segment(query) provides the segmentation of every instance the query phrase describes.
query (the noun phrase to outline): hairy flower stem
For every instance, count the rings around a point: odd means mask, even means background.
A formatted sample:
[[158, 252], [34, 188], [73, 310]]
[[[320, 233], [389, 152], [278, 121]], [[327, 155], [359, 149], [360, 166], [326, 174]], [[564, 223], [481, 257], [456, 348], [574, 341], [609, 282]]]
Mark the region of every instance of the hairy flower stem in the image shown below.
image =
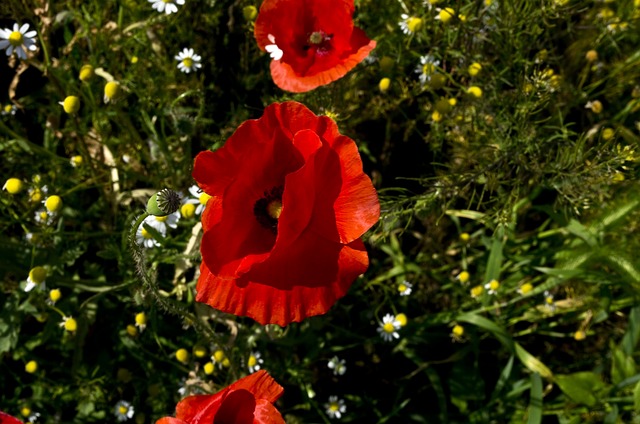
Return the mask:
[[218, 341], [214, 331], [210, 327], [191, 312], [182, 304], [174, 300], [165, 297], [160, 294], [154, 270], [148, 268], [146, 261], [146, 255], [144, 249], [136, 241], [136, 231], [143, 222], [149, 215], [146, 211], [136, 219], [133, 224], [129, 234], [129, 243], [134, 261], [136, 265], [136, 272], [143, 283], [143, 287], [146, 293], [152, 296], [156, 303], [165, 311], [171, 314], [182, 317], [186, 324], [194, 326], [196, 331], [210, 342], [215, 343]]

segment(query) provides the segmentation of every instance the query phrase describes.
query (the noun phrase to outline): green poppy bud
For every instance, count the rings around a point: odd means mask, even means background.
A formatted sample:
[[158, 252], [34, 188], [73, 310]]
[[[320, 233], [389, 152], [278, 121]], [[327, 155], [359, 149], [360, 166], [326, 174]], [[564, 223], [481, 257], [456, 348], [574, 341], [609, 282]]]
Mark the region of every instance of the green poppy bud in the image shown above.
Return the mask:
[[159, 216], [165, 216], [177, 211], [180, 206], [180, 195], [175, 191], [168, 189], [163, 189], [152, 196], [148, 201], [146, 210], [150, 215]]

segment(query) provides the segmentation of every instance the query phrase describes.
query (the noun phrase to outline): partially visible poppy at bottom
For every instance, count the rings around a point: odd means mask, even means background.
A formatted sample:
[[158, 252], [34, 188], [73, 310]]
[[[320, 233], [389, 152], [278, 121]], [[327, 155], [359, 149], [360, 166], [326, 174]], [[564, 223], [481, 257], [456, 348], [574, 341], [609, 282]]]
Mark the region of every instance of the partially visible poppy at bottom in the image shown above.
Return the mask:
[[0, 424], [23, 424], [22, 421], [21, 421], [16, 418], [1, 411], [0, 412]]
[[363, 171], [361, 159], [355, 141], [339, 133], [336, 123], [326, 116], [317, 116], [303, 105], [295, 101], [269, 105], [260, 119], [245, 121], [219, 150], [200, 152], [195, 160], [193, 176], [203, 190], [211, 196], [202, 215], [203, 235], [201, 249], [203, 260], [197, 285], [196, 300], [228, 313], [250, 317], [262, 324], [277, 324], [282, 326], [312, 316], [326, 313], [336, 300], [345, 295], [353, 281], [368, 268], [368, 257], [361, 236], [378, 221], [380, 212], [378, 197], [370, 179]]
[[266, 371], [261, 370], [237, 381], [216, 394], [210, 395], [195, 395], [184, 398], [176, 405], [176, 417], [165, 417], [158, 420], [156, 424], [285, 424], [280, 412], [272, 405], [282, 394], [284, 390]]
[[354, 26], [352, 16], [355, 10], [353, 0], [266, 0], [262, 3], [255, 25], [254, 34], [260, 49], [269, 52], [273, 59], [270, 66], [273, 81], [281, 89], [292, 92], [305, 92], [330, 83], [342, 77], [364, 59], [376, 47], [376, 41], [369, 39], [364, 31]]

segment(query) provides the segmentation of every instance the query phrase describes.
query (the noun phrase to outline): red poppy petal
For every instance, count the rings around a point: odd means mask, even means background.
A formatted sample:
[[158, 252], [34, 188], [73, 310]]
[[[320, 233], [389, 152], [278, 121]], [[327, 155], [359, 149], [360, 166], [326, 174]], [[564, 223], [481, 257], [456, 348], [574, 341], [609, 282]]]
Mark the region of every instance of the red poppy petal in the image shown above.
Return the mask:
[[255, 268], [266, 265], [267, 261], [258, 265], [238, 280], [222, 280], [211, 273], [203, 261], [201, 268], [201, 274], [197, 283], [197, 301], [206, 303], [215, 308], [225, 312], [241, 316], [248, 316], [263, 325], [271, 323], [284, 326], [292, 322], [298, 322], [308, 317], [325, 314], [339, 298], [345, 295], [355, 278], [365, 272], [368, 266], [368, 255], [360, 238], [347, 245], [331, 242], [325, 238], [308, 231], [293, 244], [283, 251], [282, 255], [270, 256], [268, 266], [264, 266], [258, 273]]
[[275, 402], [283, 393], [284, 389], [264, 370], [260, 370], [235, 382], [228, 387], [231, 390], [247, 390], [253, 394], [256, 399], [263, 399], [271, 403]]
[[22, 424], [22, 422], [16, 418], [12, 416], [1, 411], [0, 412], [0, 424]]
[[[212, 395], [199, 395], [189, 396], [180, 401], [176, 407], [176, 418], [187, 422], [190, 424], [208, 424], [212, 423], [225, 395], [229, 391], [227, 389]], [[173, 423], [166, 423], [169, 424], [175, 424]]]
[[285, 188], [282, 200], [283, 206], [278, 225], [278, 236], [277, 240], [281, 243], [290, 243], [306, 228], [314, 212], [315, 194], [315, 188], [309, 186], [309, 182], [315, 179], [315, 173], [314, 161], [310, 159], [323, 145], [317, 134], [311, 130], [301, 130], [296, 133], [293, 142], [302, 154], [307, 163], [297, 171], [288, 175], [285, 179]]
[[214, 167], [222, 159], [234, 161], [240, 171], [224, 170], [235, 174], [233, 180], [224, 188], [221, 217], [216, 214], [216, 224], [207, 223], [202, 241], [203, 259], [214, 274], [222, 278], [236, 278], [249, 270], [253, 265], [266, 259], [275, 241], [275, 236], [272, 231], [259, 223], [254, 214], [254, 205], [266, 192], [284, 185], [285, 176], [300, 167], [303, 163], [301, 155], [291, 142], [291, 136], [284, 132], [272, 107], [260, 120], [249, 121], [250, 125], [242, 125], [229, 139], [218, 156], [219, 150], [209, 155], [197, 155], [193, 174], [200, 185], [207, 193], [217, 195], [220, 188], [211, 179], [211, 175], [228, 182], [229, 176], [219, 176]]
[[[304, 75], [300, 75], [294, 71], [291, 65], [281, 60], [280, 61], [272, 60], [270, 66], [272, 78], [275, 84], [282, 89], [286, 91], [298, 93], [310, 91], [320, 86], [328, 84], [336, 80], [341, 78], [345, 75], [365, 58], [376, 47], [376, 40], [371, 40], [366, 44], [353, 53], [341, 59], [340, 63], [333, 67], [316, 73], [311, 73], [313, 70]], [[365, 34], [362, 30], [354, 27], [353, 34], [360, 33]], [[355, 39], [360, 39], [360, 36], [356, 36]]]
[[286, 424], [280, 413], [272, 404], [265, 400], [260, 399], [256, 401], [256, 405], [254, 413], [254, 424]]
[[[158, 420], [157, 420], [155, 424], [191, 424], [186, 421], [179, 419], [171, 417], [165, 417]], [[0, 421], [1, 424], [3, 422], [1, 421]]]
[[215, 196], [209, 199], [203, 212], [202, 213], [202, 220], [203, 230], [206, 232], [211, 228], [219, 223], [222, 218], [222, 197]]
[[[369, 177], [363, 172], [361, 159], [355, 141], [345, 136], [336, 137], [331, 145], [339, 158], [341, 187], [338, 197], [333, 202], [334, 220], [342, 243], [348, 243], [360, 237], [378, 221], [380, 213], [380, 207], [377, 193]], [[330, 185], [324, 173], [317, 176], [317, 186], [326, 190]], [[322, 232], [330, 230], [326, 227], [326, 222], [319, 219], [312, 224]], [[328, 193], [319, 191], [317, 195], [320, 199], [328, 199]], [[328, 175], [333, 178], [337, 178], [337, 172]]]
[[252, 424], [254, 421], [254, 412], [256, 405], [256, 400], [253, 394], [244, 389], [241, 389], [228, 392], [216, 414], [213, 424]]

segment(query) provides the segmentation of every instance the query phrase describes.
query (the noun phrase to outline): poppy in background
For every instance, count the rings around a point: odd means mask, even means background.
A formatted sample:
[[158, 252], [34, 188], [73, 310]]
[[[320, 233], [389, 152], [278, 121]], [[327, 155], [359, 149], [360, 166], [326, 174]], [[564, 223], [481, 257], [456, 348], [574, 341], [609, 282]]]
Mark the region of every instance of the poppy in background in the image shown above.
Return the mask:
[[317, 116], [303, 105], [295, 101], [269, 105], [260, 119], [245, 121], [219, 150], [200, 152], [195, 160], [193, 176], [203, 191], [211, 196], [202, 216], [204, 234], [201, 243], [202, 263], [198, 280], [196, 300], [228, 313], [250, 317], [262, 324], [278, 324], [282, 326], [312, 316], [326, 313], [336, 300], [345, 295], [355, 278], [367, 270], [368, 258], [361, 236], [378, 221], [380, 210], [377, 194], [369, 177], [363, 172], [361, 159], [354, 141], [338, 132], [337, 123], [325, 116]]
[[270, 66], [274, 83], [283, 90], [294, 92], [305, 92], [330, 83], [342, 77], [364, 59], [376, 45], [375, 41], [369, 39], [361, 29], [354, 27], [352, 16], [355, 10], [353, 0], [266, 0], [262, 3], [255, 25], [254, 35], [261, 50], [269, 52], [273, 59]]
[[214, 423], [253, 424], [285, 424], [282, 416], [273, 404], [282, 394], [284, 390], [266, 371], [261, 370], [237, 381], [216, 394], [210, 395], [195, 395], [184, 398], [176, 405], [176, 417], [165, 417], [158, 420], [155, 424], [210, 424]]
[[0, 424], [22, 424], [22, 421], [18, 420], [18, 419], [5, 413], [1, 411], [0, 412]]

